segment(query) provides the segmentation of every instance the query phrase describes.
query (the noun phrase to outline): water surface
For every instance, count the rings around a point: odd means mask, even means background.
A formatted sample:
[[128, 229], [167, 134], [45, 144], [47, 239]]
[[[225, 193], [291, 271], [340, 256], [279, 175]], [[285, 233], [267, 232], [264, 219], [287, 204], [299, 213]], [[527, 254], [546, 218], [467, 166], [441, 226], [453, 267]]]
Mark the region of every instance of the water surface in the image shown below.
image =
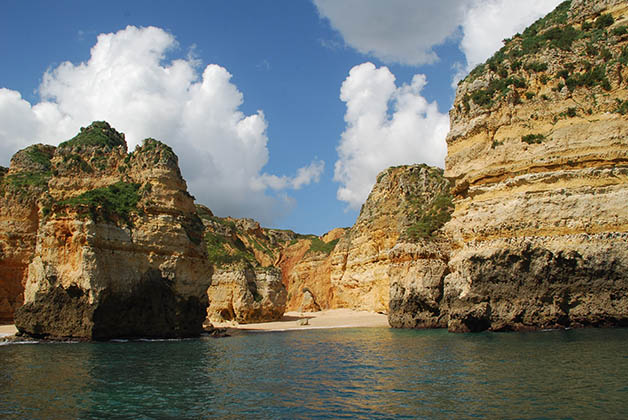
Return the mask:
[[7, 418], [313, 418], [628, 418], [628, 329], [580, 330], [522, 333], [450, 334], [443, 330], [417, 331], [368, 328], [249, 334], [227, 338], [175, 341], [0, 345], [0, 418]]

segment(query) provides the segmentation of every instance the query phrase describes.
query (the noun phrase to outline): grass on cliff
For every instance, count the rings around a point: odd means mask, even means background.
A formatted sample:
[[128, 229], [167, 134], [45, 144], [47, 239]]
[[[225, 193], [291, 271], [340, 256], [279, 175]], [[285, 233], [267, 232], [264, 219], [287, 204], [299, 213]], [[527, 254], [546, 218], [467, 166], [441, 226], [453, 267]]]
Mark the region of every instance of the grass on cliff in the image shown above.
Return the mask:
[[0, 182], [0, 193], [4, 194], [8, 193], [22, 196], [32, 189], [40, 190], [44, 190], [47, 188], [48, 182], [51, 176], [50, 172], [22, 172], [10, 175], [5, 175]]
[[[601, 14], [593, 23], [584, 21], [581, 25], [573, 25], [568, 20], [572, 1], [565, 1], [545, 17], [538, 20], [520, 34], [516, 34], [512, 39], [504, 40], [505, 45], [483, 64], [476, 67], [465, 80], [470, 82], [485, 74], [490, 70], [492, 74], [486, 87], [467, 93], [457, 109], [461, 113], [463, 105], [465, 111], [469, 113], [471, 101], [479, 107], [488, 108], [492, 107], [496, 101], [505, 98], [512, 88], [521, 88], [525, 83], [526, 74], [520, 71], [525, 70], [528, 74], [539, 73], [541, 82], [546, 85], [551, 75], [544, 74], [549, 70], [548, 65], [532, 57], [544, 50], [558, 50], [562, 52], [573, 52], [574, 58], [584, 56], [595, 57], [597, 62], [592, 64], [583, 61], [566, 64], [571, 67], [561, 70], [555, 78], [559, 82], [553, 90], [559, 92], [566, 86], [571, 92], [580, 87], [594, 88], [598, 86], [607, 91], [612, 89], [607, 73], [607, 67], [617, 63], [628, 64], [628, 57], [624, 52], [615, 57], [608, 47], [628, 32], [628, 28], [620, 26], [609, 31], [609, 27], [615, 22], [611, 14]], [[519, 94], [512, 97], [515, 104], [520, 103]], [[520, 77], [524, 77], [521, 84], [512, 83]], [[574, 63], [580, 68], [574, 72]]]
[[164, 143], [153, 138], [147, 138], [143, 140], [141, 148], [135, 150], [143, 154], [148, 153], [154, 153], [155, 155], [153, 158], [153, 164], [161, 163], [166, 164], [169, 162], [176, 164], [178, 163], [178, 159], [172, 148]]
[[209, 231], [205, 233], [204, 240], [206, 244], [209, 262], [218, 267], [220, 267], [239, 262], [248, 262], [254, 264], [256, 264], [255, 256], [248, 252], [240, 241], [241, 246], [222, 236]]
[[310, 247], [306, 253], [323, 253], [328, 255], [332, 252], [339, 240], [338, 238], [327, 243], [323, 241], [318, 237], [310, 238], [311, 242]]
[[540, 144], [547, 139], [546, 138], [545, 136], [541, 134], [530, 134], [522, 137], [522, 142], [524, 142], [528, 144]]
[[77, 208], [81, 214], [88, 214], [95, 220], [103, 219], [109, 221], [115, 221], [120, 218], [130, 225], [131, 219], [131, 213], [137, 212], [137, 205], [140, 199], [139, 189], [141, 184], [132, 183], [118, 182], [118, 183], [101, 188], [90, 190], [80, 195], [60, 202], [59, 205]]
[[42, 166], [46, 172], [51, 169], [51, 161], [52, 155], [39, 148], [36, 146], [32, 146], [27, 148], [25, 152], [30, 160]]
[[111, 148], [119, 146], [126, 146], [124, 135], [115, 130], [106, 121], [97, 121], [85, 128], [81, 126], [80, 133], [73, 138], [65, 142], [59, 143], [59, 148], [62, 148], [78, 146], [98, 146]]
[[417, 240], [429, 238], [446, 223], [451, 219], [451, 214], [453, 210], [453, 204], [452, 197], [446, 189], [432, 200], [418, 216], [418, 220], [407, 229], [406, 233], [411, 240]]

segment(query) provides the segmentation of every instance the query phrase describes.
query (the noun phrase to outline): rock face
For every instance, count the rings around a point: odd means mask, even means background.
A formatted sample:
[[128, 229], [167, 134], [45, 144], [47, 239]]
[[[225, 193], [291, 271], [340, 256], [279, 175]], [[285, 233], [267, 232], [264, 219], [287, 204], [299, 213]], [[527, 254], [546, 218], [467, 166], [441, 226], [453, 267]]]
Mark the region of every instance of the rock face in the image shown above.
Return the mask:
[[255, 268], [249, 263], [240, 263], [217, 269], [213, 277], [212, 284], [208, 290], [210, 302], [208, 309], [208, 319], [215, 322], [234, 321], [240, 323], [263, 322], [281, 319], [285, 311], [287, 291], [281, 281], [281, 271], [273, 267], [259, 267]]
[[449, 258], [450, 243], [441, 230], [428, 239], [421, 240], [416, 243], [400, 242], [389, 253], [390, 265], [387, 275], [390, 279], [390, 296], [388, 318], [390, 326], [397, 328], [443, 328], [447, 326], [448, 316], [448, 308], [443, 304], [444, 290], [444, 280], [449, 271], [447, 263]]
[[24, 298], [23, 292], [27, 276], [27, 268], [35, 252], [36, 238], [39, 223], [38, 210], [38, 201], [43, 195], [47, 188], [47, 183], [51, 175], [51, 165], [50, 161], [54, 152], [54, 147], [39, 144], [31, 146], [15, 154], [12, 159], [10, 169], [0, 171], [0, 322], [12, 322], [15, 310], [22, 305]]
[[304, 312], [313, 312], [333, 308], [334, 289], [331, 283], [331, 259], [330, 255], [341, 237], [347, 229], [335, 229], [322, 237], [307, 236], [297, 240], [293, 245], [285, 249], [280, 260], [280, 266], [282, 267], [283, 279], [288, 291], [288, 310]]
[[115, 337], [181, 337], [197, 335], [201, 332], [207, 305], [206, 291], [210, 283], [212, 270], [201, 242], [202, 225], [178, 167], [176, 156], [169, 147], [153, 139], [148, 139], [132, 153], [127, 154], [124, 136], [102, 121], [84, 129], [73, 139], [58, 146], [50, 158], [50, 177], [38, 202], [38, 225], [35, 251], [29, 266], [24, 295], [24, 305], [15, 312], [15, 324], [22, 333], [45, 337], [75, 337], [89, 339], [105, 339]]
[[[448, 220], [452, 207], [448, 181], [443, 178], [442, 170], [424, 165], [415, 165], [391, 168], [379, 174], [377, 181], [367, 200], [363, 206], [356, 222], [347, 235], [343, 236], [331, 255], [332, 268], [331, 281], [334, 292], [333, 306], [384, 312], [388, 312], [391, 268], [396, 279], [401, 282], [407, 281], [398, 277], [405, 270], [409, 273], [413, 268], [401, 268], [400, 263], [404, 260], [412, 265], [409, 258], [404, 252], [412, 250], [414, 243], [431, 239], [432, 235]], [[390, 252], [397, 246], [395, 254]], [[403, 246], [404, 242], [411, 245]]]
[[258, 222], [251, 219], [219, 218], [213, 215], [209, 209], [203, 206], [196, 207], [204, 225], [204, 240], [210, 263], [216, 267], [211, 286], [207, 291], [210, 304], [207, 310], [207, 321], [214, 322], [235, 321], [239, 323], [264, 322], [281, 319], [286, 309], [287, 290], [282, 281], [282, 273], [280, 268], [276, 267], [283, 249], [296, 236], [294, 232], [261, 228]]
[[[422, 165], [391, 168], [381, 173], [354, 226], [350, 229], [338, 228], [320, 237], [262, 228], [254, 221], [215, 218], [208, 210], [199, 211], [206, 226], [206, 239], [210, 259], [219, 269], [209, 293], [209, 321], [236, 319], [240, 322], [272, 320], [274, 313], [260, 315], [252, 301], [255, 279], [252, 268], [274, 266], [281, 270], [282, 281], [287, 293], [285, 309], [290, 311], [311, 312], [327, 309], [346, 308], [361, 310], [387, 312], [391, 301], [390, 322], [396, 327], [422, 327], [446, 325], [447, 311], [440, 308], [443, 292], [443, 283], [447, 270], [449, 243], [441, 229], [453, 209], [449, 192], [450, 184], [443, 176], [443, 170]], [[242, 314], [248, 312], [257, 314], [254, 320]], [[279, 291], [274, 296], [283, 296]]]
[[512, 39], [489, 61], [475, 70], [459, 85], [451, 119], [445, 175], [453, 181], [455, 211], [447, 228], [454, 240], [442, 305], [449, 311], [448, 327], [452, 331], [504, 330], [595, 325], [628, 325], [628, 84], [628, 34], [626, 30], [628, 2], [618, 0], [580, 1], [562, 3], [555, 11]]

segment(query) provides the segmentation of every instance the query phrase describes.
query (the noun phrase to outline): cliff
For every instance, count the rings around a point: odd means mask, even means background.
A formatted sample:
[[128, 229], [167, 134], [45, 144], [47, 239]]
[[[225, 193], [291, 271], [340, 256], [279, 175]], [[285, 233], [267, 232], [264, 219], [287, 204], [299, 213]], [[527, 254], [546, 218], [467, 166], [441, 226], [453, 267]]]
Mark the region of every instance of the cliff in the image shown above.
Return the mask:
[[[24, 305], [15, 312], [15, 323], [20, 332], [34, 336], [103, 339], [114, 337], [178, 337], [196, 335], [201, 332], [207, 304], [206, 291], [210, 283], [212, 270], [201, 242], [202, 225], [178, 167], [176, 156], [169, 147], [153, 139], [148, 139], [132, 153], [127, 153], [124, 136], [102, 121], [81, 130], [75, 138], [47, 150], [51, 152], [46, 180], [38, 184], [40, 195], [30, 199], [33, 220], [32, 225], [37, 225], [36, 237], [27, 244], [35, 243], [34, 251], [24, 252], [23, 263], [29, 262], [24, 293]], [[0, 267], [10, 266], [10, 262], [3, 258]]]
[[297, 235], [288, 231], [261, 228], [258, 222], [250, 219], [221, 218], [214, 216], [208, 208], [198, 205], [197, 209], [204, 225], [204, 241], [210, 263], [216, 267], [211, 286], [207, 290], [209, 305], [207, 312], [207, 321], [214, 322], [235, 321], [239, 323], [264, 322], [281, 319], [286, 309], [287, 290], [282, 281], [282, 271], [276, 267], [282, 250]]
[[619, 0], [589, 1], [563, 2], [556, 10], [507, 42], [504, 47], [483, 65], [478, 67], [459, 85], [451, 119], [445, 174], [453, 183], [455, 210], [447, 229], [453, 238], [453, 249], [445, 282], [443, 304], [449, 311], [448, 327], [451, 331], [506, 330], [595, 325], [628, 325], [628, 127], [626, 114], [628, 110], [628, 17], [628, 2]]
[[[405, 283], [409, 274], [425, 262], [423, 257], [432, 258], [426, 254], [417, 251], [416, 244], [433, 241], [434, 235], [448, 219], [452, 207], [448, 181], [444, 179], [442, 170], [424, 165], [414, 165], [390, 168], [379, 174], [377, 180], [354, 225], [340, 240], [331, 255], [331, 283], [334, 290], [333, 307], [346, 307], [355, 309], [388, 312], [389, 306], [391, 281]], [[416, 259], [409, 255], [415, 254]]]
[[[210, 321], [234, 320], [248, 322], [276, 319], [284, 310], [306, 312], [339, 308], [388, 312], [391, 325], [399, 327], [426, 327], [446, 325], [447, 310], [441, 310], [443, 283], [447, 270], [449, 243], [441, 228], [448, 219], [453, 208], [449, 192], [450, 184], [443, 176], [443, 170], [423, 165], [393, 167], [381, 173], [354, 226], [348, 229], [338, 228], [320, 237], [262, 228], [253, 220], [214, 217], [208, 209], [198, 208], [206, 227], [205, 238], [210, 259], [217, 269], [213, 284], [208, 291], [210, 303], [208, 317]], [[284, 292], [276, 289], [272, 295], [279, 299], [273, 303], [262, 294], [255, 300], [255, 291], [263, 289], [258, 277], [259, 268], [272, 266], [280, 270]], [[272, 313], [273, 306], [281, 309]]]
[[45, 193], [47, 189], [47, 183], [51, 175], [51, 160], [55, 147], [38, 144], [29, 147], [15, 154], [11, 160], [10, 168], [0, 171], [0, 322], [12, 322], [15, 310], [22, 305], [24, 297], [23, 293], [27, 275], [27, 269], [35, 250], [37, 230], [39, 225], [38, 208], [38, 201]]

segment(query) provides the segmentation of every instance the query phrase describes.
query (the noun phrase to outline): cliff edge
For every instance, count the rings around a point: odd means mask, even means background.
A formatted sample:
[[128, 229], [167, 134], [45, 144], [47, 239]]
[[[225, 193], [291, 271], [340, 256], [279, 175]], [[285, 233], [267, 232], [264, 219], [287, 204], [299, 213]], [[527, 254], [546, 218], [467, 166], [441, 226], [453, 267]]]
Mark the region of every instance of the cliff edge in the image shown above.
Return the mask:
[[445, 174], [453, 183], [455, 210], [447, 229], [454, 241], [445, 284], [445, 301], [449, 308], [448, 328], [452, 331], [507, 330], [577, 326], [628, 325], [628, 27], [628, 2], [615, 0], [595, 1], [565, 1], [553, 12], [510, 40], [486, 63], [478, 67], [459, 85], [451, 119]]

